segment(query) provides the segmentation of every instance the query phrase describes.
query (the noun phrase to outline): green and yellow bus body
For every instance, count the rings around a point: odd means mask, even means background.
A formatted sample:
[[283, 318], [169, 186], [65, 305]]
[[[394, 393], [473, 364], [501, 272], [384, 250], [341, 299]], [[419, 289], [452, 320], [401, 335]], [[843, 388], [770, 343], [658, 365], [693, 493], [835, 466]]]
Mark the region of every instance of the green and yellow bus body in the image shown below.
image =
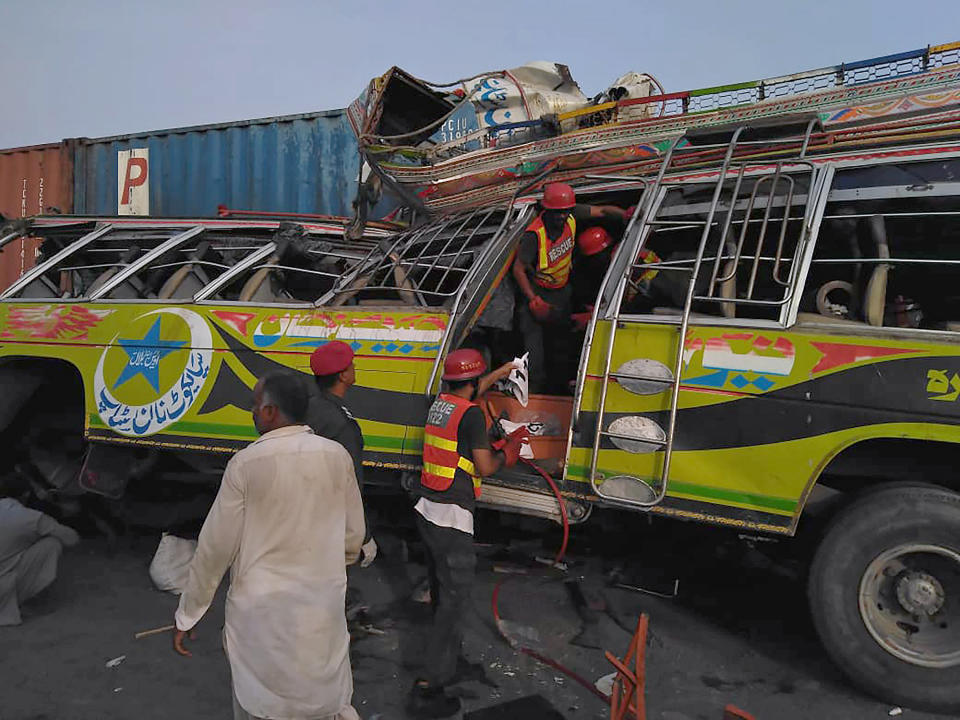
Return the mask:
[[231, 453], [257, 438], [250, 415], [252, 386], [270, 370], [289, 369], [309, 373], [310, 352], [331, 337], [347, 341], [356, 353], [357, 385], [350, 398], [363, 430], [369, 464], [385, 467], [417, 466], [422, 448], [424, 394], [449, 318], [445, 313], [425, 312], [287, 310], [229, 306], [140, 303], [111, 304], [73, 303], [26, 304], [0, 303], [0, 358], [42, 358], [65, 361], [76, 368], [83, 380], [86, 435], [90, 441]]
[[[799, 324], [787, 329], [697, 325], [686, 334], [675, 449], [665, 500], [651, 509], [656, 513], [771, 533], [794, 534], [806, 499], [824, 470], [844, 451], [858, 443], [880, 439], [960, 443], [960, 373], [960, 342], [931, 333], [905, 337], [889, 332], [842, 332]], [[588, 482], [603, 363], [602, 350], [610, 324], [600, 323], [585, 377], [581, 421], [567, 464], [567, 479]], [[676, 348], [676, 326], [650, 323], [619, 332], [613, 354], [614, 367], [642, 357], [668, 365]], [[601, 493], [603, 478], [631, 475], [653, 482], [658, 478], [663, 455], [649, 446], [630, 452], [605, 439], [597, 457]], [[642, 414], [663, 426], [669, 406], [669, 392], [639, 395], [614, 382], [608, 392], [606, 417], [611, 421]]]

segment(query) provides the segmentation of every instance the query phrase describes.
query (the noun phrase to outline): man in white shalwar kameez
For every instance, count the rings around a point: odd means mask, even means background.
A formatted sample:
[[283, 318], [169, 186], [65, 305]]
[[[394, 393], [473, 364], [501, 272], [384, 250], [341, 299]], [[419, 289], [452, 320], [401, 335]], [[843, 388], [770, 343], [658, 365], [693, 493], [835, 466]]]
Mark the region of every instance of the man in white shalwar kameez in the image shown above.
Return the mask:
[[52, 517], [24, 506], [17, 499], [20, 483], [15, 477], [8, 477], [5, 482], [0, 482], [0, 626], [19, 625], [22, 620], [20, 610], [22, 604], [33, 597], [53, 582], [57, 576], [58, 562], [64, 547], [75, 546], [79, 541], [79, 536], [73, 529], [60, 524]]
[[363, 508], [350, 454], [338, 443], [316, 436], [302, 422], [307, 412], [308, 394], [298, 374], [280, 372], [263, 378], [255, 387], [253, 415], [260, 438], [234, 456], [228, 464], [218, 494], [200, 533], [198, 545], [176, 615], [175, 650], [189, 656], [183, 641], [208, 608], [227, 567], [231, 570], [223, 641], [232, 672], [235, 719], [264, 718], [280, 720], [351, 720], [359, 718], [351, 703], [353, 689], [345, 613], [346, 565], [357, 561], [365, 531]]

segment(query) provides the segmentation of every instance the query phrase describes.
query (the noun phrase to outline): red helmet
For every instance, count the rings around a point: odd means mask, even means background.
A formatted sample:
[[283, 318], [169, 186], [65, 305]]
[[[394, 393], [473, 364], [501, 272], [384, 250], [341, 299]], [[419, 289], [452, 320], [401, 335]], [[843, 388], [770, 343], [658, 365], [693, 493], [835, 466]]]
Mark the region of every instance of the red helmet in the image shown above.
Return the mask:
[[614, 242], [608, 232], [603, 228], [598, 226], [585, 229], [577, 236], [577, 244], [580, 251], [584, 256], [592, 256], [611, 246]]
[[542, 203], [542, 208], [550, 210], [565, 210], [572, 209], [576, 203], [574, 190], [568, 185], [561, 183], [553, 183], [545, 185]]
[[462, 381], [479, 377], [486, 372], [486, 364], [480, 352], [474, 349], [461, 349], [450, 353], [445, 360], [442, 379], [446, 381]]
[[313, 351], [310, 363], [311, 369], [316, 376], [324, 376], [342, 372], [349, 366], [353, 359], [354, 355], [352, 348], [347, 343], [337, 340], [328, 342]]

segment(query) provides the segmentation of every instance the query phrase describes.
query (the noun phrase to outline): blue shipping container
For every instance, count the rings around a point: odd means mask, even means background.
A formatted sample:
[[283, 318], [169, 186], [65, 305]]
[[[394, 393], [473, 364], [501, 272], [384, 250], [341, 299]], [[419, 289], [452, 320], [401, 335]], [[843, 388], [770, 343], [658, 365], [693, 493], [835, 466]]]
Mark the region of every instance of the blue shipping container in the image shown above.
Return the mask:
[[77, 214], [105, 215], [136, 214], [177, 217], [216, 216], [218, 205], [243, 210], [351, 215], [360, 163], [356, 140], [343, 110], [331, 111], [182, 128], [95, 139], [82, 138], [77, 144], [74, 168], [74, 209]]

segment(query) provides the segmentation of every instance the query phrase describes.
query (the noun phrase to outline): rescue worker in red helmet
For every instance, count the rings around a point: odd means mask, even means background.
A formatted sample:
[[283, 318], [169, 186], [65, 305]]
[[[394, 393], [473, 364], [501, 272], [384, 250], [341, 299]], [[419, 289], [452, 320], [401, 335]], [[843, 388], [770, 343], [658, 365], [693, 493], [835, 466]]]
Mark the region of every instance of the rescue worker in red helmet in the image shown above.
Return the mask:
[[[571, 333], [570, 346], [576, 349], [582, 348], [584, 344], [588, 325], [602, 285], [617, 246], [612, 235], [602, 226], [597, 225], [584, 229], [578, 234], [571, 278], [572, 294]], [[578, 370], [579, 353], [574, 353], [568, 358], [570, 379], [575, 378]]]
[[574, 325], [578, 330], [583, 328], [595, 303], [605, 275], [609, 267], [616, 245], [610, 233], [600, 225], [584, 229], [577, 237], [575, 259], [571, 281], [572, 285], [572, 304]]
[[[568, 363], [564, 360], [569, 354], [569, 326], [571, 310], [571, 290], [569, 282], [578, 222], [594, 218], [605, 218], [623, 223], [626, 218], [624, 210], [615, 206], [577, 205], [573, 189], [567, 184], [553, 183], [545, 186], [541, 212], [528, 227], [522, 239], [512, 270], [521, 297], [518, 312], [518, 322], [528, 353], [530, 392], [566, 393]], [[550, 363], [544, 362], [549, 355]]]
[[[351, 412], [344, 403], [346, 392], [355, 384], [354, 352], [346, 342], [334, 340], [322, 345], [312, 352], [310, 364], [315, 378], [317, 392], [311, 397], [306, 420], [316, 435], [330, 439], [341, 444], [349, 453], [353, 462], [355, 473], [362, 495], [363, 487], [363, 469], [362, 460], [364, 441], [361, 428]], [[365, 512], [366, 531], [361, 553], [361, 567], [370, 566], [377, 554], [377, 545], [372, 536]]]
[[508, 375], [513, 366], [510, 362], [486, 376], [486, 365], [482, 355], [475, 349], [460, 349], [449, 354], [444, 364], [443, 389], [429, 410], [424, 435], [423, 471], [415, 494], [419, 496], [415, 506], [417, 526], [426, 551], [434, 618], [425, 649], [423, 675], [413, 684], [407, 709], [417, 717], [446, 717], [460, 711], [460, 699], [446, 694], [444, 688], [455, 679], [461, 648], [462, 624], [469, 601], [476, 561], [473, 539], [473, 510], [481, 492], [481, 478], [516, 463], [525, 432], [490, 445], [483, 411], [474, 401], [484, 394], [496, 381]]

